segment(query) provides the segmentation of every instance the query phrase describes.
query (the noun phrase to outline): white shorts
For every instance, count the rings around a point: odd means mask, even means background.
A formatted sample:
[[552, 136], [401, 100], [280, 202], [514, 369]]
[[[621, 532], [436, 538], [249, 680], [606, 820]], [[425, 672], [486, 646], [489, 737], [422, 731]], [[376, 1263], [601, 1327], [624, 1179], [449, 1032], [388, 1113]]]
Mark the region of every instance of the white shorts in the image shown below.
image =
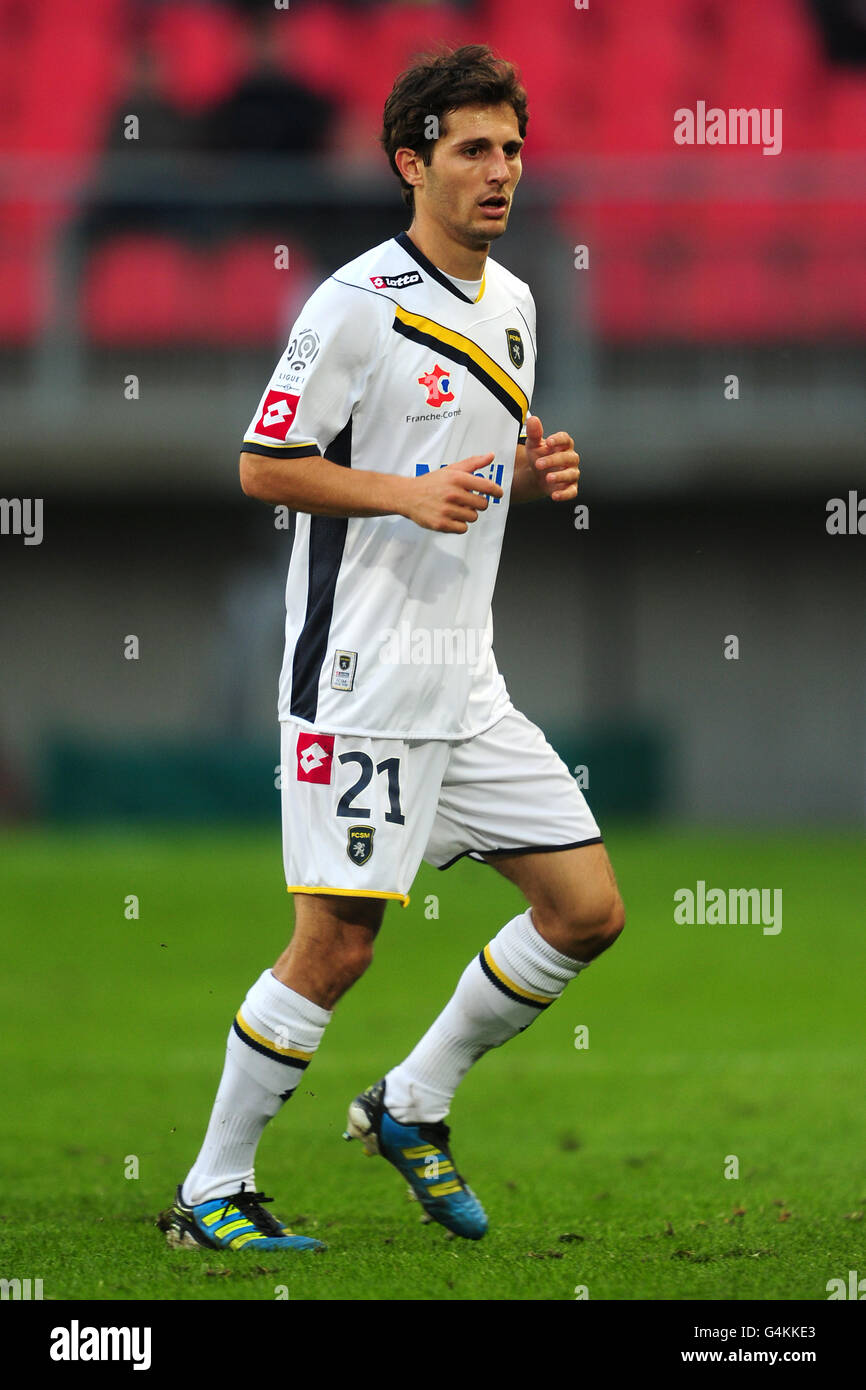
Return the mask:
[[461, 857], [553, 851], [602, 842], [600, 831], [583, 796], [562, 760], [534, 724], [513, 708], [487, 731], [463, 741], [406, 741], [319, 732], [293, 721], [281, 722], [281, 775], [284, 866], [288, 891], [397, 899], [407, 905], [409, 891], [422, 859], [443, 870]]

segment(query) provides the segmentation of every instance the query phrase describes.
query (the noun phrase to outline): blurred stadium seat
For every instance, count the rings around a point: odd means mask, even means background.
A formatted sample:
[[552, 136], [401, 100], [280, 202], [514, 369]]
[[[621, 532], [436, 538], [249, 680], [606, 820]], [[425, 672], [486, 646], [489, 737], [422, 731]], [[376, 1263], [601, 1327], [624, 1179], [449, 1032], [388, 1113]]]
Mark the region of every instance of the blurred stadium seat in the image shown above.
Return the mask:
[[82, 319], [90, 341], [100, 346], [134, 343], [151, 346], [176, 344], [274, 346], [288, 331], [287, 315], [310, 279], [310, 264], [305, 252], [293, 246], [289, 250], [290, 276], [275, 267], [273, 238], [251, 235], [207, 251], [163, 235], [130, 235], [113, 239], [94, 253], [89, 264], [82, 293]]
[[[725, 107], [774, 103], [784, 109], [784, 151], [859, 151], [866, 145], [866, 80], [859, 70], [831, 65], [802, 0], [731, 5], [719, 0], [669, 0], [651, 7], [637, 0], [581, 11], [557, 4], [535, 24], [524, 0], [497, 0], [472, 12], [447, 4], [395, 3], [346, 8], [334, 0], [320, 0], [268, 18], [281, 69], [338, 101], [373, 159], [383, 100], [396, 73], [443, 32], [454, 42], [484, 38], [518, 62], [531, 95], [527, 167], [549, 155], [650, 155], [671, 150], [673, 111], [701, 99]], [[813, 215], [803, 207], [733, 205], [712, 198], [686, 205], [670, 187], [657, 205], [561, 206], [558, 219], [574, 240], [590, 241], [574, 227], [593, 226], [599, 277], [591, 292], [598, 332], [614, 343], [652, 339], [769, 341], [783, 335], [865, 334], [863, 295], [845, 292], [863, 284], [863, 213], [859, 205], [836, 202]], [[121, 0], [88, 0], [86, 25], [77, 8], [0, 2], [0, 74], [6, 98], [0, 110], [0, 142], [23, 155], [64, 157], [64, 188], [90, 178], [106, 138], [106, 124], [122, 95], [122, 78], [136, 43], [149, 42], [158, 58], [169, 98], [195, 115], [226, 98], [243, 71], [245, 19], [228, 4], [178, 0], [141, 9]], [[198, 254], [167, 236], [119, 236], [94, 250], [82, 290], [85, 329], [92, 341], [270, 342], [286, 305], [272, 290], [272, 256], [263, 254], [252, 231], [216, 253]], [[13, 169], [8, 173], [0, 227], [3, 288], [0, 330], [18, 345], [36, 337], [48, 306], [46, 257], [75, 210], [63, 190], [51, 198], [30, 197]], [[541, 90], [555, 92], [555, 100], [531, 100]]]
[[197, 253], [180, 242], [164, 236], [129, 235], [114, 240], [99, 249], [91, 258], [82, 289], [83, 322], [92, 341], [101, 345], [138, 342], [144, 345], [166, 344], [175, 341], [189, 342], [207, 338], [205, 286]]

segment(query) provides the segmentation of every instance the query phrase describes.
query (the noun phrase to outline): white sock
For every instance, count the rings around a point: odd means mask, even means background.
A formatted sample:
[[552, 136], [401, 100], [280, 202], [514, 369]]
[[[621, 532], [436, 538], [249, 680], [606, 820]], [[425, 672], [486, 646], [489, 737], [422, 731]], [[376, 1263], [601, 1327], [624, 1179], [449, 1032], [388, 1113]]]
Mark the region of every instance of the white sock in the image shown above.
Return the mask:
[[566, 985], [590, 962], [581, 962], [556, 951], [536, 932], [529, 909], [505, 925], [478, 957], [469, 963], [446, 1007], [406, 1059], [386, 1075], [385, 1102], [390, 1113], [402, 1123], [435, 1122], [447, 1115], [455, 1090], [473, 1063], [493, 1047], [499, 1046], [529, 1026], [562, 993]]
[[266, 1124], [291, 1096], [317, 1048], [332, 1014], [278, 981], [270, 970], [266, 970], [250, 989], [228, 1035], [224, 1069], [202, 1148], [182, 1187], [182, 1200], [193, 1205], [239, 1192], [243, 1183], [248, 1191], [255, 1190], [254, 1163], [256, 1148]]

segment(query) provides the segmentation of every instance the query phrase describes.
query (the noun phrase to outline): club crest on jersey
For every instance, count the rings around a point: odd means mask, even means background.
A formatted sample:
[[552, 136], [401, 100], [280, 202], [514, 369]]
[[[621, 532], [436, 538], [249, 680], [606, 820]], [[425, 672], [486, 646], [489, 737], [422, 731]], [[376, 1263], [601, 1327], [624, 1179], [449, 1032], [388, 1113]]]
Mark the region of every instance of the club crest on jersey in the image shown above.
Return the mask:
[[311, 733], [299, 733], [296, 747], [297, 767], [297, 780], [301, 782], [329, 785], [331, 781], [332, 763], [334, 748], [334, 736]]
[[368, 862], [372, 856], [373, 850], [373, 838], [376, 830], [371, 826], [357, 825], [348, 828], [347, 849], [347, 855], [355, 865], [362, 866]]
[[450, 388], [452, 374], [435, 363], [433, 370], [417, 378], [418, 383], [428, 390], [426, 405], [437, 407], [456, 398]]
[[266, 394], [260, 415], [254, 427], [254, 432], [285, 442], [299, 401], [299, 395], [271, 389]]
[[505, 329], [509, 355], [510, 359], [516, 368], [522, 367], [524, 360], [524, 346], [520, 332], [516, 329]]

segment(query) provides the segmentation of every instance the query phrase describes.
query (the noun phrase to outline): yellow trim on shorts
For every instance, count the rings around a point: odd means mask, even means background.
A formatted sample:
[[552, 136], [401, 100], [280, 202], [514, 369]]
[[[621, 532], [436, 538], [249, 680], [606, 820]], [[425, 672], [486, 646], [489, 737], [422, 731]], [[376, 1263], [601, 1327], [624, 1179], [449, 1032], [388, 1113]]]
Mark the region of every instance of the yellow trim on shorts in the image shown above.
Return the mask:
[[287, 885], [287, 892], [292, 893], [319, 894], [359, 897], [366, 897], [399, 900], [404, 908], [409, 905], [410, 895], [396, 892], [326, 887], [315, 887]]

